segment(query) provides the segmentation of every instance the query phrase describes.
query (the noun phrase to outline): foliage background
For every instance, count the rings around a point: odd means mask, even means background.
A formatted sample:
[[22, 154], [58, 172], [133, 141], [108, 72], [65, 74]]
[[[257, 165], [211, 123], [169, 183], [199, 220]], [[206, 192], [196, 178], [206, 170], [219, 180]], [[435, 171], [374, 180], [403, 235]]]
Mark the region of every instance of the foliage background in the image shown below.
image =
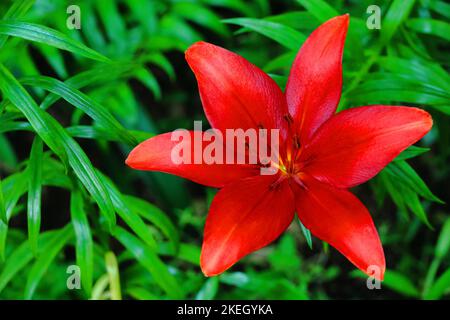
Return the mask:
[[[106, 1], [18, 0], [0, 3], [0, 177], [0, 299], [157, 299], [178, 298], [201, 299], [337, 299], [448, 298], [450, 291], [450, 220], [448, 214], [449, 191], [450, 85], [449, 73], [450, 5], [438, 0], [373, 1], [163, 0], [111, 0]], [[204, 119], [194, 77], [184, 60], [183, 51], [196, 40], [209, 41], [239, 53], [269, 73], [282, 87], [296, 52], [307, 35], [329, 17], [349, 12], [351, 23], [344, 54], [344, 92], [340, 109], [373, 103], [402, 104], [422, 107], [432, 114], [435, 124], [432, 130], [418, 145], [407, 150], [372, 181], [353, 190], [368, 207], [378, 228], [385, 250], [388, 270], [381, 290], [368, 290], [363, 276], [335, 250], [313, 238], [310, 250], [307, 235], [295, 224], [274, 244], [248, 256], [223, 275], [208, 279], [201, 274], [198, 262], [203, 226], [210, 201], [216, 191], [169, 175], [134, 171], [124, 166], [124, 159], [133, 146], [154, 134], [193, 126], [193, 120]], [[381, 8], [382, 30], [370, 30], [366, 27], [367, 7], [374, 3]], [[66, 28], [67, 7], [73, 3], [81, 7], [81, 31]], [[68, 266], [76, 264], [82, 269], [82, 290], [67, 290]]]

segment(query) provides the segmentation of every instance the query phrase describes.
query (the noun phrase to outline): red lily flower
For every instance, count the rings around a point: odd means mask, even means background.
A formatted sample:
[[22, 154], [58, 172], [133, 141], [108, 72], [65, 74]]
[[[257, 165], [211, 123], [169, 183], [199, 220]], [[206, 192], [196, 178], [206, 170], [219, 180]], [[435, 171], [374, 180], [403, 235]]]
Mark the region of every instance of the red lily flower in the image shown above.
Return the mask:
[[431, 129], [432, 119], [428, 113], [417, 108], [397, 106], [366, 106], [349, 109], [335, 114], [342, 88], [342, 54], [349, 21], [348, 14], [328, 20], [314, 31], [302, 46], [293, 64], [284, 94], [268, 75], [242, 57], [217, 46], [202, 42], [192, 45], [186, 52], [186, 58], [197, 79], [204, 110], [212, 127], [221, 130], [229, 128], [280, 128], [282, 140], [279, 171], [274, 175], [260, 175], [258, 165], [206, 164], [174, 164], [171, 160], [171, 150], [176, 143], [170, 140], [170, 134], [158, 135], [138, 145], [130, 154], [126, 162], [131, 168], [171, 173], [208, 186], [221, 188], [212, 202], [206, 222], [200, 263], [204, 275], [211, 276], [221, 274], [244, 256], [271, 243], [291, 224], [295, 213], [312, 234], [333, 246], [365, 273], [371, 265], [379, 268], [378, 278], [382, 279], [385, 271], [385, 261], [383, 249], [372, 219], [364, 205], [347, 189], [365, 182], [377, 174], [402, 151], [425, 135]]

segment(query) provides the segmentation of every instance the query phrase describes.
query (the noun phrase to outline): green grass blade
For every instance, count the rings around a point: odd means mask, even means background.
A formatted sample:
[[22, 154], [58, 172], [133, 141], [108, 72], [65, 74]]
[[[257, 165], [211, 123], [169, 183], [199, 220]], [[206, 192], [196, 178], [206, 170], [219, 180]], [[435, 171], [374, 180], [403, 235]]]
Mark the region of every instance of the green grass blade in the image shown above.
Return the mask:
[[93, 284], [94, 260], [93, 241], [91, 231], [85, 210], [84, 209], [83, 199], [80, 190], [76, 190], [71, 193], [70, 207], [71, 219], [76, 239], [75, 250], [76, 248], [76, 262], [81, 271], [81, 286], [90, 298]]
[[173, 299], [180, 299], [184, 296], [180, 286], [177, 282], [175, 278], [160, 259], [157, 254], [138, 239], [122, 228], [117, 226], [116, 225], [114, 235], [119, 242], [128, 250], [129, 250], [138, 261], [143, 266], [151, 273], [156, 283]]
[[156, 250], [157, 246], [156, 241], [151, 233], [149, 227], [145, 223], [141, 217], [130, 209], [126, 204], [121, 193], [120, 192], [108, 177], [99, 173], [99, 175], [104, 181], [114, 206], [117, 213], [122, 219], [148, 246], [154, 250]]
[[7, 219], [5, 202], [3, 193], [2, 184], [2, 180], [0, 175], [0, 220], [7, 224]]
[[[86, 71], [81, 72], [65, 81], [66, 84], [74, 88], [79, 89], [90, 85], [94, 85], [99, 84], [103, 85], [108, 82], [117, 80], [119, 78], [134, 75], [135, 70], [142, 66], [134, 63], [110, 63], [103, 65], [99, 66]], [[57, 94], [48, 94], [45, 98], [40, 105], [44, 110], [48, 108], [60, 98]]]
[[400, 161], [405, 160], [416, 157], [429, 151], [431, 149], [427, 148], [419, 147], [415, 146], [411, 146], [405, 150], [396, 157], [394, 161]]
[[312, 249], [312, 238], [310, 230], [305, 227], [298, 217], [296, 217], [296, 220], [298, 223], [305, 238], [309, 248]]
[[407, 25], [410, 29], [420, 33], [432, 35], [441, 38], [445, 40], [450, 41], [450, 24], [446, 22], [438, 20], [432, 19], [421, 18], [412, 19], [408, 20]]
[[446, 292], [450, 287], [450, 268], [448, 268], [436, 281], [432, 286], [424, 298], [428, 300], [437, 300], [441, 298]]
[[42, 278], [50, 265], [57, 255], [63, 248], [73, 235], [73, 231], [72, 226], [69, 224], [63, 228], [56, 232], [53, 237], [46, 242], [46, 250], [39, 253], [39, 258], [35, 262], [29, 271], [28, 274], [24, 292], [24, 299], [32, 299], [33, 296]]
[[149, 221], [159, 228], [163, 233], [169, 240], [175, 251], [177, 251], [179, 246], [180, 238], [178, 230], [165, 213], [160, 210], [159, 208], [148, 202], [142, 199], [136, 197], [130, 196], [125, 196], [124, 199], [127, 206], [133, 211], [139, 214], [145, 219]]
[[109, 280], [109, 284], [111, 300], [121, 300], [122, 298], [120, 280], [120, 274], [117, 260], [115, 254], [110, 251], [105, 254], [105, 264]]
[[104, 185], [97, 175], [88, 157], [77, 143], [73, 140], [59, 123], [54, 118], [38, 107], [34, 101], [26, 91], [6, 68], [0, 64], [0, 87], [9, 99], [25, 116], [39, 135], [44, 141], [63, 161], [66, 165], [69, 164], [72, 168], [77, 176], [100, 207], [101, 212], [105, 217], [110, 229], [115, 223], [115, 215], [113, 205]]
[[395, 161], [388, 165], [386, 168], [390, 174], [410, 188], [426, 199], [440, 203], [444, 203], [439, 198], [434, 195], [425, 183], [415, 171], [407, 162], [403, 161]]
[[26, 85], [37, 86], [58, 95], [71, 104], [87, 114], [100, 125], [113, 134], [117, 135], [118, 139], [133, 146], [137, 144], [136, 140], [114, 117], [107, 109], [83, 93], [71, 86], [54, 78], [42, 76], [30, 76], [20, 80], [20, 82]]
[[296, 51], [300, 48], [301, 44], [306, 40], [306, 36], [296, 30], [284, 25], [277, 23], [258, 19], [248, 18], [235, 18], [231, 19], [227, 19], [222, 21], [226, 23], [238, 25], [259, 33], [279, 43], [289, 49]]
[[339, 12], [334, 9], [334, 8], [324, 1], [322, 0], [297, 0], [298, 4], [299, 3], [309, 12], [321, 22], [325, 22], [327, 20], [331, 18], [339, 15]]
[[[21, 244], [14, 250], [5, 263], [2, 267], [0, 275], [0, 293], [15, 276], [33, 260], [33, 255], [29, 241], [27, 240]], [[39, 241], [45, 244], [39, 249], [39, 253], [44, 252], [48, 249], [48, 241], [52, 239], [59, 231], [57, 230], [53, 230], [39, 234]]]
[[[35, 1], [36, 0], [15, 0], [3, 17], [3, 20], [15, 20], [25, 15], [33, 5]], [[3, 46], [6, 41], [8, 37], [7, 35], [0, 35], [0, 48], [3, 47]]]
[[0, 34], [5, 35], [19, 37], [28, 40], [48, 45], [77, 54], [78, 54], [87, 58], [104, 62], [109, 62], [110, 59], [78, 42], [64, 34], [48, 27], [32, 23], [13, 21], [0, 21]]
[[32, 146], [28, 163], [28, 193], [27, 212], [28, 236], [32, 250], [36, 256], [38, 250], [38, 236], [40, 231], [41, 219], [41, 201], [42, 179], [43, 151], [43, 141], [37, 136], [34, 140]]

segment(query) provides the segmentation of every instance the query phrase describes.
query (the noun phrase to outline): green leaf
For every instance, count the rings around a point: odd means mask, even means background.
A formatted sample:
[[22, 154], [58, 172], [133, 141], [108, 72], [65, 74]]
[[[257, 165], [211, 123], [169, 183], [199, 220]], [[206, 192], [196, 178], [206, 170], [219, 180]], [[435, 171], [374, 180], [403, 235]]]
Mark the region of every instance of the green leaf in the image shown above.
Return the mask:
[[195, 3], [185, 2], [176, 2], [172, 8], [173, 12], [178, 15], [184, 18], [200, 25], [213, 31], [222, 36], [228, 36], [229, 33], [226, 27], [221, 23], [220, 18], [216, 14], [204, 7], [200, 5]]
[[[3, 17], [3, 20], [15, 20], [25, 15], [33, 5], [35, 1], [36, 0], [15, 0]], [[3, 46], [7, 39], [7, 35], [0, 35], [0, 48], [3, 47]]]
[[450, 19], [450, 4], [446, 3], [442, 1], [431, 0], [427, 0], [425, 3], [429, 6], [429, 8], [433, 10], [437, 13], [444, 16], [449, 19]]
[[108, 58], [78, 42], [60, 32], [44, 26], [36, 24], [16, 21], [0, 21], [0, 34], [18, 37], [28, 40], [48, 45], [80, 55], [90, 59], [106, 62], [110, 61]]
[[322, 0], [297, 0], [300, 4], [306, 8], [308, 12], [309, 12], [314, 16], [321, 22], [325, 22], [327, 20], [331, 18], [339, 15], [339, 12], [338, 12], [331, 6], [324, 1]]
[[432, 286], [424, 298], [428, 300], [437, 300], [441, 298], [450, 288], [450, 268], [449, 268], [440, 276]]
[[67, 78], [68, 73], [66, 68], [65, 65], [63, 56], [60, 51], [56, 48], [51, 46], [39, 45], [38, 47], [43, 56], [45, 57], [48, 62], [52, 67], [60, 78]]
[[433, 19], [423, 18], [416, 18], [414, 19], [409, 19], [407, 22], [407, 26], [414, 31], [435, 36], [442, 38], [450, 42], [450, 24], [446, 22]]
[[0, 220], [4, 222], [5, 223], [7, 223], [8, 219], [6, 213], [6, 209], [4, 197], [3, 193], [1, 175], [0, 178]]
[[31, 300], [42, 278], [50, 265], [57, 255], [63, 248], [73, 235], [73, 231], [72, 227], [69, 223], [68, 225], [56, 232], [52, 238], [47, 241], [46, 246], [47, 251], [40, 252], [39, 257], [28, 272], [27, 279], [25, 287], [24, 296], [25, 299]]
[[249, 29], [259, 33], [279, 43], [289, 49], [296, 51], [300, 48], [301, 44], [306, 40], [306, 36], [299, 32], [287, 26], [278, 23], [262, 20], [250, 18], [235, 18], [223, 20], [224, 23], [235, 24]]
[[389, 42], [398, 29], [401, 24], [406, 21], [414, 5], [415, 0], [394, 0], [390, 5], [388, 10], [386, 14], [382, 20], [382, 24], [381, 28], [382, 32], [380, 34], [380, 47], [384, 46], [385, 44]]
[[153, 236], [148, 227], [139, 215], [131, 210], [126, 204], [123, 196], [117, 188], [108, 177], [100, 173], [99, 174], [100, 178], [101, 177], [105, 184], [114, 206], [117, 213], [124, 221], [148, 246], [154, 250], [156, 250], [157, 246], [156, 242]]
[[[89, 85], [104, 84], [118, 79], [122, 77], [129, 77], [133, 75], [137, 69], [141, 67], [139, 64], [133, 63], [109, 63], [101, 66], [95, 67], [89, 70], [81, 72], [70, 78], [65, 81], [65, 84], [77, 89], [80, 89]], [[43, 110], [47, 109], [61, 97], [55, 94], [48, 94], [40, 105]]]
[[154, 75], [148, 70], [144, 68], [139, 68], [136, 72], [136, 78], [140, 80], [154, 95], [155, 99], [159, 100], [161, 97], [161, 89]]
[[389, 164], [386, 168], [387, 172], [392, 175], [397, 179], [426, 199], [440, 203], [444, 203], [432, 193], [425, 183], [415, 171], [407, 162], [403, 161], [396, 161]]
[[297, 216], [296, 220], [298, 223], [300, 227], [308, 245], [311, 250], [312, 248], [312, 239], [310, 230], [305, 227], [302, 223], [298, 217]]
[[141, 59], [145, 62], [150, 62], [156, 65], [165, 71], [172, 81], [173, 80], [177, 77], [176, 76], [175, 71], [171, 63], [164, 55], [157, 53], [151, 53], [145, 56]]
[[109, 286], [110, 290], [111, 300], [121, 300], [122, 298], [120, 280], [120, 274], [116, 257], [113, 252], [110, 251], [105, 254], [105, 264], [109, 280]]
[[402, 274], [398, 272], [392, 270], [388, 270], [385, 274], [383, 284], [393, 290], [406, 296], [413, 297], [419, 297], [419, 291], [411, 281], [411, 280]]
[[43, 143], [39, 136], [36, 136], [33, 142], [28, 163], [28, 193], [27, 212], [28, 236], [32, 250], [36, 256], [38, 250], [38, 236], [40, 231], [41, 219], [41, 201], [42, 179], [43, 151]]
[[[32, 261], [33, 255], [29, 241], [25, 241], [15, 249], [12, 253], [8, 258], [6, 262], [2, 267], [2, 270], [0, 274], [0, 293], [4, 289], [9, 282], [27, 265]], [[44, 244], [39, 249], [39, 253], [47, 251], [49, 248], [50, 243], [49, 242], [60, 230], [54, 230], [46, 232], [39, 235], [39, 241]]]
[[425, 211], [422, 205], [418, 196], [415, 192], [408, 188], [406, 188], [402, 185], [398, 187], [400, 192], [405, 200], [405, 203], [408, 208], [426, 225], [431, 229], [433, 229], [429, 221]]
[[253, 8], [243, 1], [239, 0], [202, 0], [203, 3], [213, 6], [215, 6], [227, 8], [241, 13], [247, 16], [251, 17], [255, 15], [254, 8]]
[[289, 52], [284, 54], [283, 54], [272, 60], [264, 66], [263, 70], [267, 73], [270, 72], [280, 69], [284, 69], [287, 70], [291, 67], [297, 53], [293, 52]]
[[122, 244], [128, 250], [129, 250], [142, 266], [146, 268], [153, 276], [155, 282], [173, 299], [181, 299], [184, 295], [179, 284], [174, 277], [152, 249], [148, 247], [138, 239], [125, 230], [116, 225], [114, 235]]
[[442, 259], [448, 255], [450, 248], [450, 218], [449, 218], [445, 221], [444, 225], [441, 230], [435, 249], [435, 255], [438, 259]]
[[212, 277], [208, 279], [207, 279], [202, 287], [195, 297], [196, 300], [213, 300], [215, 297], [218, 291], [219, 285], [219, 277]]
[[115, 224], [115, 215], [111, 200], [102, 181], [98, 177], [94, 169], [87, 156], [78, 144], [73, 140], [59, 123], [54, 118], [38, 107], [34, 101], [26, 91], [6, 68], [0, 64], [0, 87], [5, 95], [25, 116], [38, 134], [51, 149], [62, 159], [65, 164], [68, 162], [77, 176], [100, 207], [101, 213], [105, 216], [110, 228]]
[[431, 149], [427, 148], [420, 147], [414, 146], [410, 146], [396, 157], [394, 161], [401, 161], [416, 157], [420, 155], [429, 151]]
[[131, 287], [130, 287], [125, 290], [127, 294], [131, 296], [133, 299], [140, 300], [160, 300], [161, 298], [148, 291], [148, 289], [139, 287], [133, 287], [135, 286]]
[[130, 196], [125, 196], [124, 199], [127, 206], [133, 211], [141, 215], [145, 219], [157, 226], [170, 241], [175, 251], [178, 250], [179, 242], [180, 241], [179, 236], [178, 230], [173, 224], [164, 212], [152, 204], [142, 199], [136, 197]]
[[133, 136], [118, 122], [108, 110], [85, 94], [65, 83], [53, 78], [42, 76], [30, 76], [20, 80], [20, 82], [26, 85], [36, 86], [47, 90], [58, 95], [71, 104], [84, 112], [106, 129], [117, 135], [118, 139], [129, 144], [134, 146], [137, 142]]
[[80, 190], [76, 190], [71, 193], [70, 207], [71, 219], [76, 239], [75, 250], [76, 248], [76, 262], [81, 271], [81, 285], [88, 295], [91, 296], [93, 281], [94, 259], [93, 243], [92, 234], [84, 207], [83, 199]]

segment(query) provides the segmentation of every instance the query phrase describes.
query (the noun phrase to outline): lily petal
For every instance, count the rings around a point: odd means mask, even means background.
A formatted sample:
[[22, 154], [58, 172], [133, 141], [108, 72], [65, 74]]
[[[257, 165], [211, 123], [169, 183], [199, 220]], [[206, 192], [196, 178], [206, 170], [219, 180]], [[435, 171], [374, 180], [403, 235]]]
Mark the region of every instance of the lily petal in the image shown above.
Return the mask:
[[294, 199], [287, 180], [276, 185], [274, 183], [279, 175], [273, 176], [261, 176], [248, 178], [229, 185], [220, 190], [212, 202], [205, 226], [204, 237], [200, 262], [203, 273], [207, 276], [212, 276], [220, 274], [246, 255], [267, 245], [276, 239], [290, 224], [294, 215]]
[[367, 274], [375, 272], [374, 276], [382, 280], [385, 269], [385, 261], [383, 249], [377, 232], [370, 215], [365, 207], [353, 194], [346, 190], [338, 189], [304, 175], [302, 181], [306, 187], [292, 184], [296, 202], [296, 210], [300, 220], [315, 236], [328, 243], [339, 251], [357, 267]]
[[205, 113], [212, 127], [220, 130], [241, 128], [245, 130], [251, 128], [282, 129], [282, 134], [287, 128], [287, 123], [283, 118], [287, 113], [287, 107], [284, 95], [279, 87], [270, 77], [257, 67], [242, 57], [223, 48], [204, 42], [197, 42], [186, 51], [186, 59], [197, 79], [200, 95]]
[[[126, 160], [126, 164], [134, 169], [152, 171], [158, 171], [173, 174], [207, 186], [216, 187], [222, 187], [232, 182], [246, 177], [258, 175], [260, 173], [258, 165], [249, 165], [225, 164], [225, 158], [226, 150], [223, 146], [223, 153], [222, 164], [205, 164], [203, 156], [203, 151], [211, 142], [203, 140], [201, 146], [203, 147], [201, 151], [194, 150], [194, 131], [190, 131], [184, 130], [186, 137], [189, 136], [191, 140], [191, 154], [188, 161], [178, 164], [173, 161], [172, 154], [175, 147], [181, 142], [181, 138], [172, 142], [172, 133], [167, 133], [155, 136], [141, 143], [135, 148], [131, 152]], [[194, 151], [201, 156], [202, 163], [195, 164]], [[207, 133], [197, 132], [197, 133], [207, 135]]]
[[293, 118], [296, 128], [296, 132], [300, 134], [300, 141], [304, 145], [319, 127], [323, 123], [334, 114], [340, 99], [342, 86], [342, 59], [345, 40], [349, 22], [349, 18], [347, 14], [330, 19], [320, 26], [310, 35], [301, 48], [292, 66], [286, 88], [286, 95], [289, 111]]
[[432, 118], [428, 113], [420, 109], [409, 107], [381, 106], [366, 106], [346, 110], [334, 116], [321, 127], [305, 150], [302, 156], [305, 162], [303, 170], [318, 179], [341, 188], [349, 188], [365, 182], [373, 177], [405, 149], [423, 137], [432, 128]]

